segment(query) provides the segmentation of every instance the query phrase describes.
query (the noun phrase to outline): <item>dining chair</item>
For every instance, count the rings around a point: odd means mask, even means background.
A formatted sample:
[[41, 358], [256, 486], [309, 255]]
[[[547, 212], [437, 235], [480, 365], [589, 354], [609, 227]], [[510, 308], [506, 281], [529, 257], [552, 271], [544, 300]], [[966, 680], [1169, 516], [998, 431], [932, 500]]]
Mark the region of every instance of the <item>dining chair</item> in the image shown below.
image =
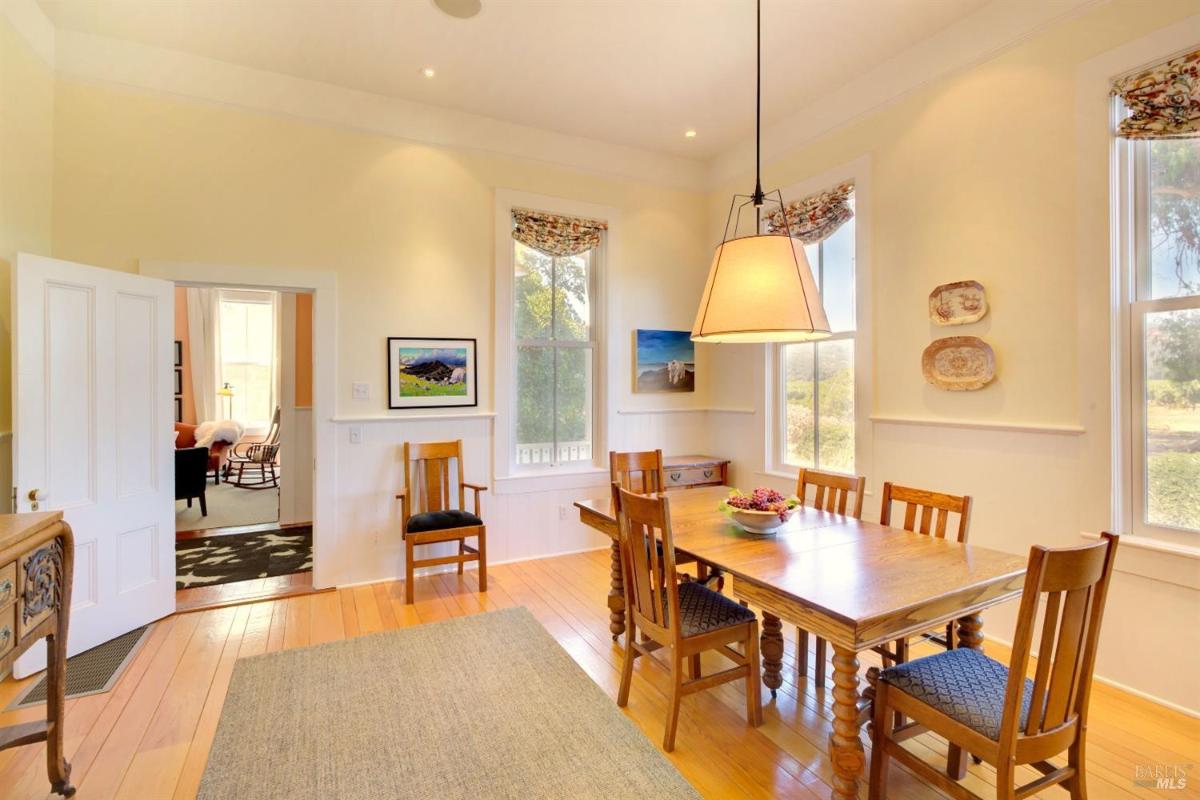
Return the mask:
[[[613, 502], [618, 520], [625, 576], [627, 634], [624, 663], [617, 704], [624, 708], [628, 703], [635, 659], [663, 648], [670, 648], [671, 688], [663, 747], [668, 752], [673, 751], [682, 696], [735, 680], [746, 680], [746, 708], [748, 723], [756, 727], [762, 723], [760, 688], [759, 625], [754, 612], [697, 582], [679, 582], [677, 576], [668, 498], [661, 495], [642, 495], [628, 491], [613, 483]], [[715, 650], [733, 662], [735, 666], [703, 677], [698, 669], [684, 679], [684, 662], [708, 650]], [[640, 642], [636, 632], [640, 630], [646, 639]], [[741, 653], [730, 645], [741, 644]]]
[[[892, 667], [880, 673], [874, 704], [873, 746], [869, 788], [869, 800], [886, 800], [889, 762], [893, 758], [952, 797], [962, 800], [978, 797], [956, 781], [963, 773], [953, 761], [967, 750], [996, 767], [997, 797], [1006, 800], [1023, 798], [1062, 783], [1074, 800], [1086, 799], [1085, 750], [1088, 706], [1099, 633], [1119, 537], [1106, 532], [1095, 545], [1060, 549], [1032, 546], [1010, 660], [1007, 667], [972, 648], [958, 648]], [[901, 742], [927, 730], [945, 737], [951, 744], [947, 774], [943, 774], [902, 746]], [[1045, 605], [1033, 679], [1026, 677], [1043, 595]], [[1016, 766], [1029, 765], [1042, 775], [1025, 785], [1016, 786]], [[914, 721], [898, 729], [893, 722], [897, 713]], [[1057, 766], [1048, 759], [1067, 753], [1066, 766]]]
[[[661, 448], [651, 451], [641, 451], [625, 452], [610, 451], [610, 481], [629, 491], [645, 495], [666, 491], [665, 472]], [[704, 581], [708, 578], [707, 566], [697, 562], [697, 580]], [[695, 559], [685, 556], [678, 559], [677, 564], [695, 563]]]
[[[904, 516], [898, 527], [905, 530], [944, 539], [951, 533], [960, 545], [968, 541], [972, 497], [958, 496], [896, 485], [886, 481], [883, 486], [880, 521], [882, 525], [895, 527], [892, 516], [893, 503], [905, 503]], [[883, 657], [885, 667], [909, 661], [909, 636], [893, 642], [893, 650], [881, 645], [873, 649]], [[952, 620], [936, 632], [926, 632], [917, 636], [949, 650], [955, 647], [954, 624]], [[957, 525], [950, 525], [950, 515], [957, 515]]]
[[[477, 561], [480, 592], [487, 592], [486, 529], [481, 517], [480, 494], [486, 487], [465, 481], [461, 439], [450, 442], [404, 443], [402, 448], [405, 486], [396, 496], [402, 503], [402, 530], [406, 548], [405, 603], [414, 603], [414, 572], [416, 568], [457, 563], [457, 572], [461, 576], [466, 562]], [[417, 560], [414, 554], [415, 546], [449, 541], [458, 541], [458, 554]], [[473, 513], [465, 509], [465, 488], [474, 492]], [[453, 508], [450, 503], [452, 488], [456, 488], [458, 508]], [[477, 547], [467, 546], [466, 539], [476, 537]], [[454, 478], [452, 482], [451, 462], [455, 462]]]
[[[816, 509], [851, 517], [861, 520], [866, 476], [850, 476], [802, 468], [798, 472], [796, 495], [803, 505]], [[827, 656], [827, 641], [816, 635], [814, 673], [817, 685], [824, 685]], [[797, 625], [797, 670], [800, 676], [807, 675], [809, 633]], [[808, 499], [808, 487], [813, 487], [811, 504]]]

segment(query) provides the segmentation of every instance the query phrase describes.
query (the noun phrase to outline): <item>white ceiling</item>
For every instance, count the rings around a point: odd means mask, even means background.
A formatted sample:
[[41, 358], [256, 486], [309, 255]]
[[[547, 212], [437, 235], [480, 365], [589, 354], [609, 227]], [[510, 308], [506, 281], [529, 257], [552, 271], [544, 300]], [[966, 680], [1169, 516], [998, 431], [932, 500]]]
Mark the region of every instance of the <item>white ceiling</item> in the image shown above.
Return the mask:
[[[40, 0], [41, 7], [59, 28], [116, 38], [556, 131], [702, 160], [710, 159], [754, 133], [754, 7], [751, 0], [483, 0], [483, 12], [468, 21], [451, 18], [435, 8], [431, 0]], [[763, 0], [764, 125], [782, 118], [984, 6], [988, 0]], [[438, 72], [432, 81], [420, 73], [426, 64]], [[689, 127], [699, 131], [695, 140], [682, 135]]]

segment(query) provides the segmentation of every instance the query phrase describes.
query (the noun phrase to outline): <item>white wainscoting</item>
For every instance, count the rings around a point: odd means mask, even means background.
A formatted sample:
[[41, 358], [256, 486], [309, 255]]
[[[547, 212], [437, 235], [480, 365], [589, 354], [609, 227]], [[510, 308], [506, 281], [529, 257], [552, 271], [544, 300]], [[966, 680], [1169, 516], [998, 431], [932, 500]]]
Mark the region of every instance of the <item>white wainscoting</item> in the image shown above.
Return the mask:
[[[493, 416], [485, 412], [476, 414], [357, 418], [337, 418], [337, 539], [333, 585], [392, 579], [404, 575], [404, 544], [400, 534], [400, 505], [393, 495], [403, 483], [401, 444], [407, 442], [463, 439], [467, 481], [484, 483], [492, 490], [483, 494], [483, 515], [488, 528], [488, 561], [493, 564], [607, 547], [607, 538], [580, 524], [573, 502], [607, 493], [607, 471], [598, 470], [564, 488], [545, 486], [538, 479], [509, 482], [502, 493], [496, 492], [492, 467], [493, 426], [498, 423]], [[708, 449], [709, 409], [678, 409], [666, 414], [653, 411], [623, 411], [610, 422], [610, 448], [662, 449], [669, 455]], [[350, 444], [350, 428], [361, 430], [362, 443]], [[429, 546], [443, 547], [448, 554], [453, 545]]]

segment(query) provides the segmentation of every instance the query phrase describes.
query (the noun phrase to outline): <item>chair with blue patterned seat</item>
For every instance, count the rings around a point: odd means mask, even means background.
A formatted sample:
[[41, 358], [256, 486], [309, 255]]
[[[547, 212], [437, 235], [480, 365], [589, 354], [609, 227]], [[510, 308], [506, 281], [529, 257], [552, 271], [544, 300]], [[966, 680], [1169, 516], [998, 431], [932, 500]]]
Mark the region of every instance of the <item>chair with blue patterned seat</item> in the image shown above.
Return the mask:
[[[954, 780], [963, 778], [961, 752], [970, 752], [996, 767], [997, 796], [1003, 800], [1021, 799], [1061, 783], [1074, 800], [1086, 800], [1085, 761], [1086, 720], [1100, 627], [1118, 539], [1106, 532], [1095, 545], [1061, 549], [1032, 547], [1010, 662], [1008, 667], [971, 648], [954, 649], [892, 667], [880, 672], [874, 704], [870, 800], [886, 800], [889, 759], [895, 759], [954, 798], [965, 800], [978, 797]], [[947, 775], [939, 772], [901, 745], [902, 741], [929, 730], [945, 737], [951, 743]], [[1045, 607], [1033, 679], [1026, 677], [1043, 594]], [[1042, 775], [1024, 786], [1016, 786], [1016, 766], [1029, 764]], [[1067, 765], [1058, 767], [1048, 759], [1067, 752]], [[913, 722], [895, 728], [896, 712]]]
[[[406, 443], [402, 446], [405, 487], [395, 495], [402, 503], [402, 530], [406, 548], [406, 563], [405, 600], [408, 605], [414, 602], [414, 572], [416, 568], [456, 563], [458, 575], [463, 575], [464, 563], [477, 560], [480, 592], [487, 592], [486, 529], [481, 516], [480, 495], [487, 487], [466, 482], [462, 454], [462, 440], [450, 442]], [[415, 546], [458, 541], [458, 554], [416, 560]], [[474, 494], [473, 512], [466, 510], [465, 489], [471, 489]], [[451, 489], [456, 488], [457, 508], [451, 506]], [[466, 539], [476, 538], [476, 547], [467, 546]]]
[[[628, 703], [635, 659], [665, 647], [670, 649], [671, 687], [663, 746], [667, 752], [673, 751], [682, 696], [732, 681], [745, 680], [748, 724], [758, 726], [762, 722], [758, 620], [753, 611], [698, 582], [679, 582], [677, 573], [668, 499], [661, 494], [647, 496], [628, 491], [613, 483], [613, 505], [618, 521], [627, 602], [626, 611], [627, 638], [617, 705], [624, 708]], [[734, 666], [702, 677], [698, 655], [711, 649], [733, 662]], [[684, 664], [695, 658], [696, 666], [685, 681]], [[646, 636], [639, 641], [638, 630]]]

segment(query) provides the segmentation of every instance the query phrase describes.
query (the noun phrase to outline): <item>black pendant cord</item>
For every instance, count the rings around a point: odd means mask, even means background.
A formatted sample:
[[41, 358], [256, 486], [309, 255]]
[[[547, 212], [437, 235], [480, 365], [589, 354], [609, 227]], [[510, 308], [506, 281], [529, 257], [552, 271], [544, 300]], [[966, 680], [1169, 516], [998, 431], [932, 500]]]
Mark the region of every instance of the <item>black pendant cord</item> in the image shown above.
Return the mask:
[[761, 184], [761, 0], [756, 0], [756, 186], [753, 196], [753, 201], [756, 208], [761, 208], [765, 200], [765, 196]]

